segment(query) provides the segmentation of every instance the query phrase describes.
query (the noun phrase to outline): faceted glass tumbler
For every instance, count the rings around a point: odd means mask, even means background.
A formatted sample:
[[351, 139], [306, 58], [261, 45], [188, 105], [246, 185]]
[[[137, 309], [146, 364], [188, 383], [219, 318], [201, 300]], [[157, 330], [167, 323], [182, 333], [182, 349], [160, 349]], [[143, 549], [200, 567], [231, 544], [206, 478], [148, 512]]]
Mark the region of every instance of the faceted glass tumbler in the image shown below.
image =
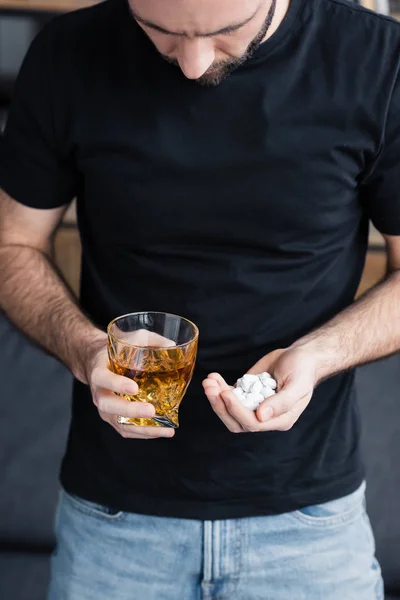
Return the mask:
[[197, 326], [187, 319], [173, 314], [158, 312], [141, 312], [124, 315], [112, 320], [108, 326], [108, 345], [109, 367], [113, 372], [132, 379], [138, 384], [139, 392], [135, 396], [123, 395], [126, 399], [136, 402], [152, 403], [157, 411], [152, 419], [142, 418], [137, 419], [119, 416], [118, 422], [140, 426], [161, 426], [177, 428], [179, 424], [179, 407], [192, 378], [196, 360], [199, 334]]

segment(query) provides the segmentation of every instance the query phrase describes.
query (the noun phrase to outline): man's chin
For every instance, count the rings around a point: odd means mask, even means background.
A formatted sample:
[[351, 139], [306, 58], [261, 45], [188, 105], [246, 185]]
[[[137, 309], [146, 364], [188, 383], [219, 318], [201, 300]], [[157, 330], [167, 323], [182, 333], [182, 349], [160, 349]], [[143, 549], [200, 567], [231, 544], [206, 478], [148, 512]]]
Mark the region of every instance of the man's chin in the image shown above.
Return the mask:
[[198, 84], [205, 87], [214, 87], [219, 85], [229, 74], [225, 72], [208, 73], [195, 80], [194, 81]]
[[207, 72], [199, 78], [194, 81], [200, 85], [204, 86], [213, 87], [217, 86], [240, 66], [245, 62], [245, 57], [242, 57], [234, 62], [225, 64], [220, 67]]
[[[244, 56], [231, 62], [222, 63], [219, 65], [211, 68], [199, 78], [192, 80], [201, 86], [210, 87], [216, 87], [234, 71], [246, 61], [247, 55]], [[171, 59], [164, 55], [162, 55], [165, 60], [176, 67], [180, 68], [178, 61], [175, 59]]]

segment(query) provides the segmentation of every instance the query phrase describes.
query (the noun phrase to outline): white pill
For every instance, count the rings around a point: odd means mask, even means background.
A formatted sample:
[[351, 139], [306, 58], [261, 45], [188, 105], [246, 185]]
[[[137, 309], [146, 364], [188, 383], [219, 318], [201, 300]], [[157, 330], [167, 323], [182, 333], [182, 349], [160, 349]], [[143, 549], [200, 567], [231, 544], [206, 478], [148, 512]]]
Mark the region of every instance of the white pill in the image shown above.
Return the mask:
[[242, 379], [246, 381], [253, 381], [253, 382], [257, 380], [259, 375], [251, 374], [248, 373], [244, 375]]
[[272, 378], [272, 377], [268, 372], [264, 372], [259, 375], [259, 376], [261, 380], [268, 378]]
[[245, 396], [245, 392], [239, 387], [237, 387], [232, 390], [235, 395], [240, 399], [241, 399]]
[[246, 398], [245, 400], [246, 404], [247, 407], [252, 409], [253, 410], [254, 410], [263, 402], [264, 398], [262, 394], [260, 393], [249, 393]]
[[260, 403], [251, 401], [247, 399], [245, 399], [242, 401], [242, 405], [250, 410], [255, 411], [258, 407]]
[[276, 389], [277, 385], [276, 380], [268, 374], [267, 373], [263, 373], [261, 377], [261, 380], [264, 386], [268, 386], [272, 388], [272, 389]]
[[248, 401], [247, 397], [243, 397], [242, 399], [241, 397], [241, 404], [245, 407], [251, 410], [254, 410], [254, 408], [251, 402], [249, 401]]
[[254, 375], [247, 374], [242, 377], [241, 386], [246, 392], [249, 392], [252, 385], [256, 381], [258, 381], [258, 376]]
[[275, 394], [276, 392], [268, 386], [264, 386], [262, 390], [262, 394], [264, 398], [267, 398]]
[[252, 382], [245, 382], [243, 381], [241, 385], [241, 387], [246, 393], [250, 392], [252, 384]]
[[276, 389], [277, 387], [277, 381], [271, 378], [265, 381], [264, 384], [265, 386], [269, 386], [272, 389]]
[[256, 401], [256, 400], [261, 402], [263, 398], [262, 394], [260, 393], [252, 392], [248, 394], [247, 393], [247, 397], [251, 399], [252, 400]]
[[251, 393], [261, 393], [263, 386], [262, 382], [258, 379], [252, 384], [250, 389]]

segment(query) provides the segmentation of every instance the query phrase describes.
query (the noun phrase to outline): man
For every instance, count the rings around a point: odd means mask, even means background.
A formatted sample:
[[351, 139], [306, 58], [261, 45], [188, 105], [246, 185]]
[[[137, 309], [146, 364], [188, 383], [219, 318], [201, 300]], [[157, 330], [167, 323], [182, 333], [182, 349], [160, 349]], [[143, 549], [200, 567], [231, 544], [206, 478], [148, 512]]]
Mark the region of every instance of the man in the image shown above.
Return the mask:
[[[359, 432], [353, 367], [397, 351], [400, 346], [400, 266], [399, 153], [400, 149], [399, 24], [339, 0], [145, 0], [111, 0], [58, 18], [35, 39], [22, 68], [1, 149], [1, 307], [23, 331], [66, 364], [76, 376], [70, 434], [61, 474], [63, 490], [57, 516], [57, 546], [52, 565], [50, 600], [81, 600], [235, 598], [242, 600], [379, 600], [384, 595], [364, 500], [364, 472], [359, 453]], [[116, 415], [143, 417], [155, 414], [152, 405], [129, 403], [114, 393], [137, 393], [136, 383], [107, 371], [105, 326], [115, 316], [141, 310], [167, 311], [187, 317], [200, 327], [200, 347], [195, 375], [181, 408], [180, 430], [119, 425]], [[80, 307], [63, 284], [52, 263], [50, 240], [72, 197], [78, 198], [78, 217], [83, 249]], [[369, 218], [385, 236], [389, 262], [388, 278], [354, 304], [367, 246]], [[253, 412], [241, 405], [229, 386], [246, 372], [271, 372], [278, 380], [278, 393]]]

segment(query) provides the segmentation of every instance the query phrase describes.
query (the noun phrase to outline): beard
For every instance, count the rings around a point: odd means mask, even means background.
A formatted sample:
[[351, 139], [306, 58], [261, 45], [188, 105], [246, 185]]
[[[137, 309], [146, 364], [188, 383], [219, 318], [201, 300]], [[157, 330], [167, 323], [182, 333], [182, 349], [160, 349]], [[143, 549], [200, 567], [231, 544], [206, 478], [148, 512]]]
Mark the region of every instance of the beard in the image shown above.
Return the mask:
[[[196, 83], [202, 86], [214, 87], [218, 85], [234, 71], [252, 57], [256, 50], [258, 49], [265, 37], [270, 25], [270, 19], [268, 16], [261, 29], [248, 46], [245, 52], [242, 56], [228, 60], [218, 61], [212, 64], [206, 72], [202, 76], [195, 80]], [[162, 56], [166, 61], [175, 66], [179, 67], [179, 63], [176, 59], [172, 59], [164, 55]]]

